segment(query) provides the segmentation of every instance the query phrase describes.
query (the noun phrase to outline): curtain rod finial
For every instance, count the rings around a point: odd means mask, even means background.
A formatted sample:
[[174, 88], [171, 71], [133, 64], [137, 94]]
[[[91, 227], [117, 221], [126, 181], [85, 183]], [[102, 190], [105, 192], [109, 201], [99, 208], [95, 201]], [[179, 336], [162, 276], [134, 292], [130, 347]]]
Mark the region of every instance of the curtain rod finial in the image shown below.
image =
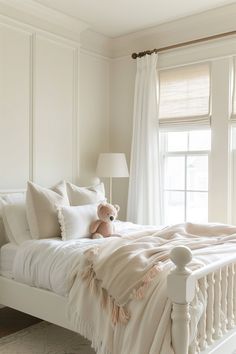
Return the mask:
[[132, 56], [133, 59], [135, 59], [139, 56], [138, 55], [137, 53], [133, 53]]

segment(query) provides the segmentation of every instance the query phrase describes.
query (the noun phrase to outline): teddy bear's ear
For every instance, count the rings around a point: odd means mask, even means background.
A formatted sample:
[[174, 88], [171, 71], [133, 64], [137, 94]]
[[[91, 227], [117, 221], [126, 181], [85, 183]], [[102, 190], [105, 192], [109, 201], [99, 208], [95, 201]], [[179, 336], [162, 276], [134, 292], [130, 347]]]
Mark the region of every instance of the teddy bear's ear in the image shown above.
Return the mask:
[[97, 208], [97, 210], [99, 210], [104, 206], [106, 205], [106, 202], [103, 202], [99, 204]]
[[118, 213], [120, 209], [120, 206], [116, 204], [114, 206], [117, 211]]

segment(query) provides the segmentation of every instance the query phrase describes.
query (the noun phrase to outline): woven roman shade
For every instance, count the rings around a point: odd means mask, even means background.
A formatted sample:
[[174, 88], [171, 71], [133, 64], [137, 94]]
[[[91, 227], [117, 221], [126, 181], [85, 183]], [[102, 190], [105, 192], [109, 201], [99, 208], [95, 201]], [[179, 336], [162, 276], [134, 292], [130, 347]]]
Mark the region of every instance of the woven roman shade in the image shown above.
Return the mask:
[[159, 91], [159, 121], [160, 127], [183, 126], [190, 126], [194, 125], [199, 126], [210, 126], [210, 67], [208, 63], [201, 63], [201, 64], [186, 66], [165, 70], [159, 71], [159, 80], [160, 84]]

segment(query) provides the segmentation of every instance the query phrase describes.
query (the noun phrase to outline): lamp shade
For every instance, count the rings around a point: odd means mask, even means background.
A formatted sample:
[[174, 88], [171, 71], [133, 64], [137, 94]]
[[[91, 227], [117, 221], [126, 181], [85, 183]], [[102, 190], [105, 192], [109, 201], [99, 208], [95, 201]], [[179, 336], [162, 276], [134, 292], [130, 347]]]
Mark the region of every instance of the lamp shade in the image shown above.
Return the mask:
[[126, 158], [124, 153], [101, 153], [99, 156], [97, 165], [96, 174], [100, 177], [129, 177], [128, 166], [127, 168]]

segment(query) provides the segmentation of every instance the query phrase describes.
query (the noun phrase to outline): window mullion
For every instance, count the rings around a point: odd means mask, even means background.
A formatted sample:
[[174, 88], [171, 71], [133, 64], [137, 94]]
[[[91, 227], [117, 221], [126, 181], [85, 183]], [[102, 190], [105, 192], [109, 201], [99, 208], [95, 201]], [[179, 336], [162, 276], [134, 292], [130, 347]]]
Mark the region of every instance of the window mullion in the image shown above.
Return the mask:
[[[190, 189], [186, 189], [187, 192], [191, 192], [204, 193], [208, 193], [208, 190], [200, 190]], [[183, 192], [186, 190], [184, 189], [171, 189], [165, 188], [164, 191], [171, 192]]]
[[229, 136], [229, 124], [228, 126], [231, 108], [229, 97], [231, 97], [231, 80], [232, 64], [229, 58], [223, 58], [212, 62], [212, 120], [211, 124], [212, 136], [212, 144], [209, 165], [209, 221], [226, 223], [230, 222], [229, 217], [230, 212], [229, 203]]
[[[185, 154], [185, 183], [184, 198], [184, 219], [186, 222], [187, 216], [187, 154]], [[189, 146], [189, 133], [188, 135], [188, 148]]]
[[205, 156], [207, 156], [209, 153], [209, 151], [203, 150], [199, 151], [176, 151], [166, 152], [165, 155], [168, 156], [184, 156], [185, 154], [188, 155]]

